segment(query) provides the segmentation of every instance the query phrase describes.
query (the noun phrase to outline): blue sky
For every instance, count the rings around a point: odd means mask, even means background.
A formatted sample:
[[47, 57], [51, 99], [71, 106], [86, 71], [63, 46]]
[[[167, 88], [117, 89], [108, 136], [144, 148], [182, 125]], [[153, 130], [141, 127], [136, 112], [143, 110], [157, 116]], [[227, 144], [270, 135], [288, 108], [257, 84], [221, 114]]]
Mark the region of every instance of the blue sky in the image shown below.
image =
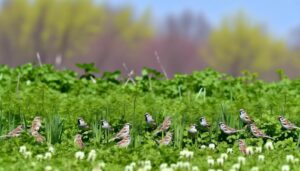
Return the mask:
[[145, 9], [150, 8], [154, 17], [155, 22], [162, 22], [165, 16], [171, 14], [179, 14], [185, 10], [190, 10], [196, 13], [202, 13], [206, 16], [213, 26], [217, 26], [220, 22], [224, 16], [234, 14], [238, 11], [242, 10], [245, 11], [248, 16], [256, 22], [264, 25], [273, 35], [277, 37], [288, 38], [290, 32], [298, 26], [300, 27], [300, 1], [296, 0], [225, 0], [182, 0], [113, 0], [96, 0], [100, 2], [105, 2], [113, 6], [121, 6], [125, 4], [129, 4], [134, 7], [137, 15], [141, 14]]

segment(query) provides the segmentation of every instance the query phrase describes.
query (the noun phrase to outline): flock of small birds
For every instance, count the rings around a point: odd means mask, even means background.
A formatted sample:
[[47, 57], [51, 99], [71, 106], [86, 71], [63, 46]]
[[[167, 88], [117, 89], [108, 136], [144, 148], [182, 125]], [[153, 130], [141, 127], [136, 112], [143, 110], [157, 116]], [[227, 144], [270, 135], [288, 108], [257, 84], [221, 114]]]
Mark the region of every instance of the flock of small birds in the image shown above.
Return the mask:
[[[153, 136], [156, 136], [162, 133], [166, 133], [161, 139], [155, 142], [161, 145], [169, 145], [172, 141], [173, 133], [169, 129], [171, 125], [172, 121], [170, 116], [165, 117], [161, 125], [157, 127], [157, 125], [151, 114], [145, 112], [145, 120], [147, 125], [154, 130], [153, 132]], [[108, 142], [117, 141], [116, 145], [121, 148], [127, 148], [131, 141], [130, 132], [131, 123], [125, 123], [123, 127], [113, 138]], [[244, 109], [240, 109], [240, 119], [245, 125], [250, 127], [251, 134], [258, 138], [265, 138], [275, 140], [266, 134], [256, 126], [254, 122], [250, 117]], [[42, 121], [40, 116], [36, 116], [33, 120], [31, 126], [29, 130], [30, 135], [34, 137], [37, 142], [44, 142], [45, 139], [39, 132], [42, 125]], [[292, 123], [283, 116], [279, 116], [278, 118], [281, 125], [284, 129], [290, 130], [294, 130], [299, 128]], [[230, 127], [223, 122], [220, 122], [219, 125], [220, 130], [225, 134], [230, 135], [243, 131], [245, 130], [239, 130]], [[21, 135], [22, 132], [26, 130], [24, 125], [20, 125], [6, 135], [0, 137], [1, 138], [17, 137]], [[83, 149], [85, 145], [82, 138], [84, 137], [79, 133], [75, 135], [74, 143], [78, 148]], [[89, 130], [89, 126], [81, 116], [78, 119], [77, 125], [79, 129], [84, 131]], [[108, 131], [113, 131], [112, 127], [107, 120], [101, 120], [101, 127]], [[198, 132], [197, 128], [197, 124], [191, 124], [187, 132], [191, 135], [196, 135]], [[200, 117], [200, 126], [209, 129], [210, 125], [204, 117]], [[246, 145], [242, 138], [239, 142], [240, 152], [244, 153], [246, 149]]]

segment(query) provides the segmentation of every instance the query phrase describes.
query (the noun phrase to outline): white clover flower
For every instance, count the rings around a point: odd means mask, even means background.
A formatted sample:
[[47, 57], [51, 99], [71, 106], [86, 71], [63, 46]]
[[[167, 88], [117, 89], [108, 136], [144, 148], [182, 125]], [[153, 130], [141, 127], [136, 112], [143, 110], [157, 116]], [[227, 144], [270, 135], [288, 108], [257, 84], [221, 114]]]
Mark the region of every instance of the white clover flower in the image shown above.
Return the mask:
[[95, 161], [96, 157], [96, 152], [93, 148], [89, 153], [87, 159], [87, 161], [91, 161], [91, 162]]
[[217, 160], [217, 164], [221, 166], [224, 164], [224, 159], [222, 158], [218, 158]]
[[201, 145], [201, 149], [206, 149], [206, 146], [205, 145]]
[[297, 158], [295, 158], [294, 161], [294, 163], [299, 163], [299, 159]]
[[39, 161], [43, 160], [43, 155], [42, 154], [38, 154], [37, 156], [36, 154], [36, 159]]
[[175, 171], [171, 168], [167, 168], [169, 167], [163, 169], [160, 171]]
[[244, 165], [246, 161], [246, 158], [242, 156], [240, 156], [239, 155], [238, 160], [239, 163]]
[[218, 169], [215, 171], [224, 171], [222, 169]]
[[106, 164], [102, 161], [98, 163], [98, 166], [101, 168], [105, 168]]
[[180, 161], [178, 162], [177, 163], [177, 167], [182, 168], [183, 167], [183, 163], [184, 162]]
[[290, 171], [290, 166], [288, 165], [284, 165], [281, 167], [281, 171]]
[[211, 143], [209, 145], [209, 149], [214, 150], [215, 148], [215, 144]]
[[55, 150], [53, 146], [49, 146], [48, 150], [50, 153], [54, 153], [55, 151]]
[[52, 169], [53, 168], [49, 165], [45, 166], [44, 170], [47, 171], [51, 171]]
[[259, 167], [255, 166], [251, 168], [250, 171], [259, 171]]
[[170, 166], [172, 169], [176, 170], [178, 168], [177, 164], [172, 163]]
[[135, 169], [130, 165], [126, 165], [125, 167], [125, 171], [133, 171]]
[[164, 163], [160, 164], [159, 168], [160, 170], [164, 169], [168, 167], [168, 164], [167, 163]]
[[273, 150], [274, 148], [273, 143], [270, 141], [269, 141], [265, 144], [265, 148], [268, 150]]
[[85, 156], [84, 152], [80, 151], [77, 151], [75, 154], [75, 158], [78, 160], [83, 160], [83, 159]]
[[26, 146], [20, 146], [19, 151], [21, 153], [25, 153], [27, 150]]
[[209, 166], [213, 166], [214, 164], [214, 159], [210, 158], [212, 159], [207, 159], [207, 162]]
[[23, 154], [26, 159], [31, 158], [32, 154], [32, 152], [28, 151], [24, 152]]
[[246, 147], [246, 153], [247, 155], [251, 155], [255, 153], [254, 152], [253, 147], [249, 146], [250, 147]]
[[235, 163], [237, 164], [232, 165], [231, 169], [235, 170], [239, 170], [241, 166], [240, 163]]
[[258, 160], [260, 161], [264, 161], [265, 160], [265, 156], [261, 154], [261, 155], [258, 156]]
[[293, 155], [286, 155], [286, 160], [289, 164], [289, 162], [293, 163], [295, 158]]
[[188, 162], [183, 162], [183, 168], [186, 168], [186, 170], [189, 170], [190, 166], [190, 163]]
[[233, 149], [231, 148], [227, 148], [227, 153], [231, 154], [232, 152], [233, 154]]
[[135, 162], [131, 162], [130, 165], [131, 167], [135, 168], [136, 167], [136, 163]]
[[151, 161], [150, 160], [146, 160], [144, 163], [145, 166], [151, 166]]
[[198, 166], [192, 166], [192, 171], [199, 171], [199, 170]]
[[256, 153], [261, 153], [262, 151], [262, 147], [256, 147], [255, 150]]
[[152, 168], [152, 166], [150, 165], [145, 165], [144, 168], [145, 171], [150, 171]]
[[52, 157], [52, 153], [50, 152], [46, 152], [44, 156], [44, 159], [50, 160]]
[[223, 153], [219, 156], [225, 160], [229, 159], [228, 158], [228, 157], [227, 153]]

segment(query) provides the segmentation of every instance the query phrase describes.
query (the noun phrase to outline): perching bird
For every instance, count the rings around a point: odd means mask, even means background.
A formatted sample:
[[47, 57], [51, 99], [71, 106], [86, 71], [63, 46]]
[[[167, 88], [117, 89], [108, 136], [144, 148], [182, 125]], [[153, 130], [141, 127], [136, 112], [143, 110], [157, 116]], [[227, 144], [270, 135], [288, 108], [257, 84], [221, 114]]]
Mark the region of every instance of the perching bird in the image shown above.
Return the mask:
[[117, 139], [122, 139], [126, 137], [130, 134], [130, 124], [128, 123], [126, 123], [123, 127], [115, 136], [115, 137], [108, 141], [113, 141]]
[[79, 117], [77, 121], [78, 127], [80, 129], [81, 129], [85, 130], [89, 128], [89, 126], [84, 120], [82, 117]]
[[253, 120], [252, 120], [244, 109], [240, 109], [240, 118], [244, 123], [249, 124], [253, 123]]
[[127, 148], [129, 145], [131, 141], [131, 138], [129, 134], [122, 139], [122, 140], [117, 143], [117, 146], [121, 148]]
[[202, 127], [209, 128], [210, 126], [210, 125], [205, 118], [206, 117], [201, 117], [200, 120], [200, 124]]
[[24, 125], [18, 125], [20, 126], [16, 126], [18, 127], [16, 128], [10, 132], [6, 135], [1, 136], [0, 138], [3, 138], [16, 137], [20, 136], [22, 132], [23, 132], [25, 128]]
[[240, 139], [239, 142], [239, 148], [240, 152], [243, 152], [241, 153], [246, 154], [246, 149], [247, 147], [244, 140]]
[[152, 116], [148, 113], [145, 113], [144, 117], [145, 115], [145, 120], [148, 125], [155, 126], [156, 125], [155, 121]]
[[102, 126], [101, 127], [106, 130], [112, 130], [112, 128], [108, 121], [106, 120], [102, 120]]
[[169, 116], [167, 116], [164, 120], [162, 124], [159, 128], [160, 129], [157, 129], [154, 133], [154, 135], [157, 135], [158, 133], [167, 131], [170, 127], [171, 123], [171, 117]]
[[222, 132], [229, 135], [232, 134], [242, 131], [243, 130], [238, 130], [230, 127], [225, 124], [226, 123], [221, 122], [220, 121], [219, 126]]
[[84, 148], [84, 144], [82, 140], [82, 135], [80, 134], [76, 134], [74, 141], [75, 146], [80, 149], [82, 150]]
[[42, 136], [39, 132], [35, 131], [33, 132], [31, 132], [31, 134], [35, 139], [36, 141], [41, 143], [45, 141], [45, 137]]
[[167, 132], [165, 136], [160, 140], [157, 142], [161, 145], [168, 145], [172, 142], [172, 138], [173, 134], [171, 132]]
[[262, 130], [258, 129], [258, 127], [254, 124], [250, 124], [251, 133], [256, 137], [259, 138], [267, 138], [275, 140], [274, 139], [274, 138], [271, 137], [265, 134]]
[[279, 116], [278, 118], [283, 128], [287, 129], [288, 130], [298, 129], [300, 127], [298, 127], [282, 116]]
[[40, 129], [42, 125], [42, 121], [40, 116], [36, 116], [32, 122], [30, 130], [31, 135], [33, 132], [38, 132]]
[[194, 135], [198, 133], [196, 132], [198, 132], [196, 126], [198, 125], [194, 124], [191, 124], [189, 129], [188, 132], [190, 135]]

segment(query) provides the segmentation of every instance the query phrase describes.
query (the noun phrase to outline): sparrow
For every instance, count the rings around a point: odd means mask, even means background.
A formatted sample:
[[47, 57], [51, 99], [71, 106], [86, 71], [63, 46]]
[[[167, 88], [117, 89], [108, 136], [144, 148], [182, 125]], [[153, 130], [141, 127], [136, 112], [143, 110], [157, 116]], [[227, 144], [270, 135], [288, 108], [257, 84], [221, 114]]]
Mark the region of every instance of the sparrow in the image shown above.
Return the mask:
[[240, 139], [239, 142], [239, 148], [240, 152], [243, 152], [241, 153], [246, 154], [246, 149], [247, 147], [244, 140]]
[[161, 145], [169, 145], [171, 143], [173, 134], [171, 132], [167, 132], [165, 136], [160, 140], [157, 142]]
[[210, 125], [205, 118], [206, 117], [201, 117], [200, 120], [200, 125], [206, 128], [209, 128], [210, 126]]
[[0, 138], [15, 137], [16, 137], [20, 136], [22, 132], [23, 132], [25, 127], [23, 126], [25, 125], [18, 125], [20, 126], [16, 126], [18, 127], [16, 128], [10, 132], [6, 135], [1, 136]]
[[283, 128], [287, 129], [288, 130], [298, 129], [300, 127], [298, 127], [282, 116], [279, 116], [278, 118]]
[[243, 122], [247, 124], [249, 124], [253, 123], [253, 121], [249, 116], [244, 109], [240, 109], [240, 118], [242, 121]]
[[171, 124], [171, 117], [169, 116], [167, 116], [164, 120], [162, 124], [159, 128], [159, 129], [155, 131], [154, 135], [156, 135], [161, 132], [167, 131], [169, 128]]
[[220, 121], [219, 126], [222, 132], [229, 135], [232, 134], [242, 131], [243, 130], [238, 130], [230, 127], [225, 124], [226, 123], [221, 122]]
[[198, 130], [197, 132], [196, 126], [198, 125], [194, 124], [191, 124], [189, 129], [188, 132], [189, 134], [193, 135], [197, 134]]
[[41, 124], [42, 121], [40, 116], [36, 116], [32, 122], [30, 130], [31, 135], [33, 132], [38, 132], [40, 130], [42, 123]]
[[82, 150], [84, 148], [84, 144], [82, 140], [82, 135], [80, 134], [76, 134], [74, 141], [75, 146]]
[[113, 141], [117, 139], [122, 139], [126, 137], [130, 134], [130, 123], [126, 123], [123, 127], [115, 136], [115, 137], [108, 141]]
[[35, 131], [33, 132], [31, 132], [31, 134], [35, 139], [36, 141], [41, 143], [45, 141], [45, 137], [44, 137], [40, 134], [38, 133], [40, 132]]
[[108, 121], [106, 120], [102, 120], [102, 126], [101, 127], [106, 130], [112, 130], [112, 128]]
[[78, 127], [80, 129], [88, 129], [89, 127], [89, 126], [84, 120], [82, 117], [79, 117], [77, 121]]
[[131, 141], [131, 138], [129, 134], [122, 139], [122, 140], [117, 143], [117, 146], [121, 148], [127, 148]]
[[250, 125], [251, 132], [255, 137], [260, 138], [268, 138], [273, 140], [275, 139], [265, 134], [262, 130], [258, 129], [258, 127], [254, 124], [253, 123], [251, 124]]
[[154, 125], [156, 125], [155, 121], [152, 116], [148, 113], [144, 113], [146, 114], [143, 116], [145, 116], [145, 120], [148, 125], [156, 126]]

